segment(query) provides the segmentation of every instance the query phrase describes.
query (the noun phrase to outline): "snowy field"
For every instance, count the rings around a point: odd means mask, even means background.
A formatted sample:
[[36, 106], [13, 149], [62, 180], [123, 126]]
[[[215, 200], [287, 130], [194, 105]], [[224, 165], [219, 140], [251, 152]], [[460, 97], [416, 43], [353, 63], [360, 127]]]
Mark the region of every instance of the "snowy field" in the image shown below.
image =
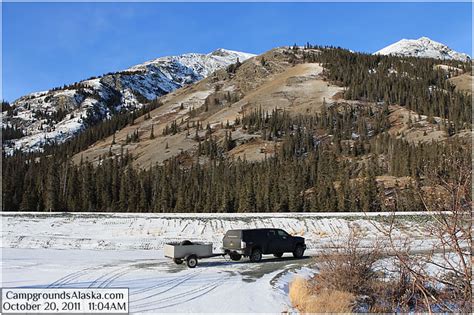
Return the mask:
[[[282, 214], [93, 214], [6, 213], [1, 214], [2, 220], [2, 287], [80, 287], [87, 288], [128, 287], [130, 291], [130, 309], [132, 313], [149, 312], [171, 313], [180, 312], [259, 312], [278, 313], [291, 310], [287, 295], [289, 283], [296, 274], [308, 276], [314, 273], [312, 257], [328, 246], [333, 246], [344, 239], [351, 229], [355, 231], [365, 247], [382, 237], [375, 226], [384, 227], [389, 217], [385, 214], [365, 214], [337, 213], [312, 214], [304, 213]], [[244, 260], [236, 262], [220, 257], [200, 261], [197, 268], [189, 269], [183, 265], [176, 265], [163, 256], [162, 248], [165, 243], [184, 239], [213, 242], [215, 252], [219, 251], [223, 235], [230, 228], [277, 227], [306, 238], [308, 247], [305, 258], [296, 260], [289, 253], [279, 259], [264, 255], [264, 261], [255, 265]], [[405, 213], [397, 218], [397, 234], [401, 239], [409, 238], [415, 241], [421, 251], [432, 243], [428, 236], [430, 222], [420, 213]]]

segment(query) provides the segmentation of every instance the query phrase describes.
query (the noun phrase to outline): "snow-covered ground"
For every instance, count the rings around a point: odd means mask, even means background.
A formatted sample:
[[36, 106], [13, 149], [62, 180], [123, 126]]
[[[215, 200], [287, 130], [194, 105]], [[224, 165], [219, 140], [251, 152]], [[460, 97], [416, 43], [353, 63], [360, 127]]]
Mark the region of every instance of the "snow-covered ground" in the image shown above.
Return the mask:
[[291, 258], [271, 259], [259, 264], [252, 264], [245, 261], [235, 262], [221, 258], [217, 258], [202, 260], [197, 268], [191, 270], [183, 265], [176, 265], [163, 257], [162, 250], [152, 251], [143, 250], [121, 251], [31, 249], [16, 249], [4, 248], [2, 265], [3, 271], [2, 287], [107, 288], [129, 288], [130, 308], [131, 313], [144, 312], [212, 312], [216, 313], [239, 312], [266, 312], [279, 313], [289, 309], [289, 301], [287, 296], [288, 284], [296, 272], [310, 275], [311, 271], [307, 266], [312, 262], [309, 258], [298, 260]]
[[[312, 258], [324, 247], [345, 237], [352, 228], [367, 247], [381, 236], [374, 224], [383, 228], [388, 215], [374, 214], [368, 216], [361, 214], [334, 213], [314, 214], [303, 213], [281, 214], [107, 214], [85, 213], [76, 214], [22, 213], [1, 213], [2, 223], [2, 287], [101, 287], [128, 287], [130, 294], [130, 309], [132, 313], [143, 312], [251, 312], [263, 312], [278, 313], [292, 310], [287, 296], [289, 283], [296, 274], [308, 276], [314, 272]], [[296, 260], [288, 253], [281, 260], [267, 255], [262, 263], [254, 264], [244, 260], [236, 262], [220, 257], [201, 260], [197, 268], [189, 269], [183, 265], [177, 265], [163, 256], [163, 244], [170, 241], [187, 239], [214, 242], [214, 251], [219, 251], [222, 237], [226, 230], [234, 228], [270, 227], [281, 227], [292, 234], [305, 236], [309, 248], [305, 258]], [[421, 249], [430, 244], [428, 236], [429, 222], [421, 214], [405, 214], [397, 218], [397, 235], [403, 238], [407, 237], [416, 240]]]

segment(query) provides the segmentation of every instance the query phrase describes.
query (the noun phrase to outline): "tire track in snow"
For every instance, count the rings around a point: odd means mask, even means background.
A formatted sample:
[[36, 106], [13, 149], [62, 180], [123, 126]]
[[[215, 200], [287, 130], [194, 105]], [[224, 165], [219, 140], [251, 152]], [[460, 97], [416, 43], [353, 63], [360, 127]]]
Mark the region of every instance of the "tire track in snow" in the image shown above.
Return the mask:
[[72, 281], [77, 279], [83, 275], [87, 274], [90, 270], [98, 269], [101, 268], [100, 266], [98, 267], [91, 267], [80, 270], [69, 274], [53, 282], [46, 287], [51, 288], [57, 287], [59, 288], [71, 283]]
[[[161, 282], [155, 285], [137, 290], [130, 293], [131, 296], [139, 294], [150, 291], [154, 289], [163, 287], [167, 285], [173, 284], [183, 279], [184, 278], [174, 278]], [[186, 277], [185, 275], [184, 277]], [[166, 292], [165, 290], [164, 292]]]
[[194, 300], [200, 297], [205, 295], [218, 287], [220, 285], [214, 285], [207, 290], [203, 292], [196, 296], [194, 296], [189, 299], [185, 301], [181, 301], [174, 303], [162, 306], [149, 309], [141, 310], [137, 311], [140, 312], [147, 312], [156, 310], [170, 307], [183, 304], [190, 301]]
[[97, 287], [99, 288], [108, 281], [116, 275], [121, 272], [125, 269], [130, 269], [130, 266], [125, 266], [127, 267], [122, 267], [103, 274], [99, 277], [92, 281], [88, 287], [89, 288]]
[[124, 271], [116, 273], [115, 275], [110, 277], [110, 278], [99, 285], [99, 288], [108, 288], [114, 281], [123, 276], [132, 272], [133, 272], [132, 267], [129, 267], [124, 270]]
[[[196, 272], [190, 275], [181, 277], [182, 278], [177, 278], [178, 282], [173, 282], [173, 285], [159, 292], [156, 292], [150, 295], [135, 300], [132, 302], [136, 302], [146, 300], [165, 293], [170, 291], [175, 288], [189, 280], [193, 279], [194, 278], [199, 275], [202, 271], [198, 272]], [[148, 304], [149, 303], [145, 303], [144, 305]]]
[[[133, 306], [140, 309], [134, 309], [133, 312], [147, 312], [166, 308], [177, 305], [180, 305], [196, 299], [207, 294], [223, 284], [226, 280], [233, 276], [230, 275], [228, 276], [221, 277], [210, 283], [204, 286], [201, 286], [197, 288], [193, 288], [185, 291], [181, 291], [176, 294], [159, 299]], [[131, 305], [134, 301], [131, 301]], [[145, 308], [151, 306], [151, 308]], [[158, 303], [157, 307], [155, 305]]]

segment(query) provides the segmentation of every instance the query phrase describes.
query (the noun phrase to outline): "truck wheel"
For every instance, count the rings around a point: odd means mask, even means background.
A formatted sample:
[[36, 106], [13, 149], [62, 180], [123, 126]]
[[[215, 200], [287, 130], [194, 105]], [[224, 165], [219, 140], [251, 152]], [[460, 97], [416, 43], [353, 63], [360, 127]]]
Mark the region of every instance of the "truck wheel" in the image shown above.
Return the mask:
[[175, 263], [179, 265], [183, 263], [183, 260], [179, 258], [175, 258], [173, 259], [174, 263]]
[[195, 255], [191, 255], [187, 257], [186, 262], [187, 266], [190, 268], [195, 268], [197, 266], [198, 262], [197, 256]]
[[305, 249], [304, 248], [302, 245], [297, 245], [293, 252], [293, 256], [296, 258], [302, 258], [304, 254]]
[[230, 259], [234, 261], [238, 261], [241, 260], [242, 256], [241, 254], [235, 253], [231, 253], [230, 255]]
[[273, 257], [280, 258], [283, 256], [283, 253], [274, 253], [273, 255], [275, 256]]
[[262, 258], [262, 251], [258, 248], [254, 249], [253, 249], [251, 254], [250, 257], [250, 261], [253, 262], [260, 262]]
[[193, 243], [192, 242], [188, 240], [185, 240], [181, 242], [180, 245], [186, 246], [187, 245], [193, 245]]

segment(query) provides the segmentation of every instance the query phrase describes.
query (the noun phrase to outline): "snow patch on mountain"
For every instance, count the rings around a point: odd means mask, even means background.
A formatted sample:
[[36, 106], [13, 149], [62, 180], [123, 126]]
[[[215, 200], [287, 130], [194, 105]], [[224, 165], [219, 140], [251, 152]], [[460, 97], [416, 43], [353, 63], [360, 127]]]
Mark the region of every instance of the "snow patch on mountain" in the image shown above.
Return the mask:
[[427, 37], [422, 37], [418, 39], [403, 39], [380, 50], [373, 54], [403, 56], [418, 57], [451, 60], [457, 60], [465, 62], [470, 60], [470, 56], [464, 53], [456, 52], [444, 44], [434, 41]]
[[[163, 57], [131, 67], [129, 70], [140, 70], [147, 69], [160, 68], [165, 65], [165, 69], [175, 70], [179, 71], [185, 68], [194, 70], [192, 72], [187, 75], [197, 74], [201, 79], [218, 70], [224, 68], [233, 63], [237, 62], [237, 60], [243, 61], [256, 55], [240, 52], [220, 48], [208, 54], [187, 53], [182, 55]], [[173, 73], [165, 73], [170, 78]]]

